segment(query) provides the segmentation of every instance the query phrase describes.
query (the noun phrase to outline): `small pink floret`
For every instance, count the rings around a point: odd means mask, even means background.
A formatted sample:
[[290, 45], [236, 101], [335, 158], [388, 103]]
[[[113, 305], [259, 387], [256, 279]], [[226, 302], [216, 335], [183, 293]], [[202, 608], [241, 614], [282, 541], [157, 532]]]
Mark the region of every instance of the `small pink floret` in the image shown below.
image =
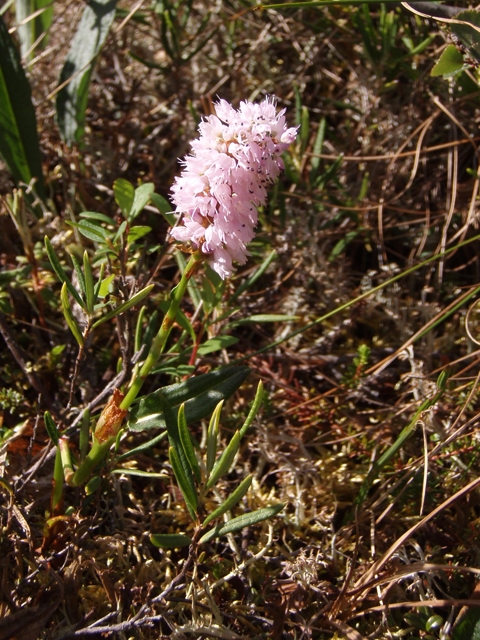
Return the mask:
[[199, 249], [205, 254], [212, 268], [224, 279], [230, 276], [233, 270], [232, 260], [244, 265], [249, 255], [246, 246], [254, 238], [254, 229], [257, 223], [257, 207], [265, 203], [268, 185], [273, 183], [284, 168], [281, 155], [296, 138], [297, 127], [288, 128], [284, 116], [285, 110], [276, 113], [276, 100], [272, 97], [268, 97], [260, 103], [241, 102], [237, 111], [226, 100], [220, 100], [215, 106], [215, 114], [205, 118], [199, 125], [200, 137], [192, 142], [192, 153], [183, 160], [184, 169], [171, 188], [172, 199], [180, 221], [171, 231], [171, 235], [179, 242], [187, 243], [195, 250]]

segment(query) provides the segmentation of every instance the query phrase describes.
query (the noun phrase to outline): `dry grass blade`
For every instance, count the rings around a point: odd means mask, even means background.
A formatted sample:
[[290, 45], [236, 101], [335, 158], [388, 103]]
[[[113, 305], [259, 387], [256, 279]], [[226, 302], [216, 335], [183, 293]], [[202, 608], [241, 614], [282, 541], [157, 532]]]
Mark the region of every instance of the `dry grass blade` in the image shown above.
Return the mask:
[[437, 516], [443, 510], [449, 507], [462, 497], [466, 495], [480, 485], [480, 478], [477, 478], [461, 489], [442, 503], [430, 513], [414, 525], [395, 541], [379, 560], [373, 564], [358, 581], [355, 586], [356, 592], [361, 587], [369, 588], [368, 583], [376, 578], [375, 577], [384, 567], [400, 547], [417, 531], [421, 528], [428, 522]]

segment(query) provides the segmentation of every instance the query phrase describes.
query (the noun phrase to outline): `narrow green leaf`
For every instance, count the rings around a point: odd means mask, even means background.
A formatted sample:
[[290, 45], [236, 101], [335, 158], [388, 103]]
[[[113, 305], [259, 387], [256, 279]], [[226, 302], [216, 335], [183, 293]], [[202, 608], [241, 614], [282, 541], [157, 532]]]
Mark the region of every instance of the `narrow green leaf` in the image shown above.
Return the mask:
[[[44, 47], [48, 39], [48, 30], [51, 25], [53, 17], [53, 4], [51, 0], [15, 0], [16, 18], [20, 40], [22, 58], [25, 58], [28, 53], [32, 59], [34, 50], [33, 45]], [[35, 17], [30, 17], [35, 13]]]
[[198, 506], [198, 502], [192, 476], [186, 473], [175, 447], [171, 446], [169, 449], [169, 459], [179, 487], [181, 491], [190, 514], [195, 521], [196, 518], [196, 514]]
[[166, 428], [161, 397], [166, 398], [172, 407], [176, 407], [185, 402], [185, 415], [188, 424], [212, 414], [219, 402], [231, 396], [241, 385], [249, 374], [250, 368], [243, 366], [233, 366], [190, 378], [180, 383], [167, 386], [158, 391], [143, 397], [136, 405], [131, 408], [128, 425], [131, 430], [138, 431], [153, 428]]
[[215, 519], [223, 515], [230, 510], [244, 497], [251, 485], [253, 478], [253, 474], [247, 476], [235, 490], [221, 505], [205, 518], [202, 526], [205, 526]]
[[[103, 279], [105, 269], [105, 265], [103, 262], [100, 267], [100, 272], [97, 281], [94, 285], [93, 292], [94, 306], [96, 305], [98, 301]], [[93, 273], [92, 276], [93, 278]]]
[[139, 477], [150, 478], [162, 479], [166, 481], [169, 480], [169, 476], [164, 473], [149, 472], [137, 469], [125, 468], [115, 468], [110, 473], [121, 475], [127, 475]]
[[185, 416], [185, 406], [183, 403], [178, 410], [178, 428], [180, 440], [187, 460], [194, 475], [197, 482], [200, 483], [201, 478], [200, 470], [190, 434], [188, 428]]
[[439, 59], [431, 71], [431, 76], [449, 76], [454, 74], [464, 68], [464, 61], [462, 53], [452, 44], [447, 46], [445, 50], [442, 53]]
[[102, 478], [99, 476], [94, 476], [86, 483], [85, 488], [85, 493], [87, 496], [91, 495], [96, 492], [99, 487], [100, 487], [102, 482]]
[[49, 436], [53, 443], [54, 443], [57, 447], [60, 435], [56, 425], [49, 411], [45, 411], [44, 415], [44, 419], [45, 427]]
[[166, 549], [181, 548], [188, 546], [192, 543], [191, 538], [186, 535], [182, 534], [151, 534], [150, 539], [153, 545], [157, 547]]
[[0, 15], [0, 152], [17, 185], [21, 182], [29, 184], [32, 178], [36, 179], [35, 191], [41, 199], [45, 200], [45, 194], [40, 150], [35, 111], [31, 97], [31, 89], [20, 60], [17, 48], [7, 29], [2, 17]]
[[115, 274], [112, 274], [103, 279], [99, 278], [99, 280], [97, 284], [98, 288], [96, 295], [99, 298], [103, 298], [108, 295], [110, 286], [113, 281], [115, 277]]
[[90, 79], [95, 60], [105, 41], [115, 16], [116, 0], [98, 0], [86, 4], [79, 24], [70, 46], [60, 77], [59, 85], [63, 86], [57, 95], [57, 119], [62, 136], [67, 142], [81, 145], [83, 141], [84, 126]]
[[146, 309], [146, 307], [144, 306], [140, 308], [137, 319], [135, 331], [134, 348], [135, 353], [139, 352], [142, 346], [143, 323]]
[[91, 222], [87, 220], [81, 220], [79, 223], [75, 222], [67, 221], [67, 224], [76, 228], [80, 231], [80, 233], [89, 239], [99, 243], [104, 243], [110, 235], [110, 232], [98, 224]]
[[294, 316], [278, 314], [255, 314], [257, 315], [252, 315], [236, 322], [236, 324], [243, 324], [255, 322], [259, 323], [270, 322], [294, 322], [299, 320], [299, 316]]
[[153, 204], [159, 211], [169, 224], [172, 227], [176, 222], [177, 218], [173, 212], [172, 205], [165, 198], [158, 194], [152, 193], [150, 195], [150, 199]]
[[313, 184], [318, 173], [320, 166], [320, 156], [322, 152], [325, 137], [326, 125], [326, 119], [322, 118], [319, 124], [312, 151], [310, 181]]
[[97, 220], [111, 226], [115, 226], [115, 221], [110, 217], [104, 214], [96, 212], [86, 211], [88, 212], [83, 212], [79, 214], [79, 218], [84, 218], [88, 220]]
[[71, 258], [75, 273], [76, 274], [78, 283], [84, 304], [83, 307], [85, 306], [86, 295], [86, 291], [85, 280], [84, 274], [80, 265], [74, 254], [71, 254], [70, 257]]
[[84, 346], [84, 340], [81, 331], [75, 318], [72, 312], [70, 304], [68, 298], [68, 289], [65, 281], [62, 286], [61, 293], [61, 300], [63, 313], [67, 323], [78, 344], [82, 349]]
[[143, 452], [154, 446], [166, 438], [168, 434], [164, 431], [158, 435], [150, 440], [132, 449], [130, 449], [124, 453], [116, 457], [116, 460], [120, 461], [128, 457], [131, 457]]
[[238, 343], [239, 339], [233, 336], [228, 335], [224, 335], [209, 339], [198, 348], [198, 355], [205, 355], [216, 352], [233, 345]]
[[93, 324], [92, 329], [98, 326], [104, 322], [126, 311], [141, 302], [151, 291], [155, 285], [151, 284], [146, 287], [133, 296], [127, 301], [121, 304], [101, 318]]
[[129, 221], [132, 222], [141, 212], [150, 200], [151, 196], [154, 191], [154, 183], [145, 183], [136, 188], [134, 198], [133, 204], [128, 217]]
[[250, 426], [254, 419], [257, 414], [263, 400], [264, 393], [264, 389], [262, 381], [259, 381], [254, 401], [247, 417], [245, 421], [240, 430], [240, 434], [242, 438]]
[[133, 204], [135, 195], [135, 190], [132, 184], [124, 178], [119, 178], [114, 181], [113, 187], [115, 200], [117, 204], [120, 208], [125, 219], [128, 220]]
[[68, 277], [61, 264], [52, 246], [50, 241], [46, 235], [45, 238], [45, 245], [48, 257], [54, 271], [57, 276], [61, 282], [66, 284], [69, 292], [79, 305], [84, 309], [84, 303], [80, 296], [74, 287], [71, 281]]
[[93, 315], [95, 302], [95, 289], [92, 271], [89, 258], [87, 250], [85, 251], [83, 257], [83, 267], [85, 284], [86, 298], [86, 302], [87, 312], [90, 316]]
[[138, 225], [130, 228], [127, 237], [127, 242], [131, 244], [132, 243], [136, 242], [143, 237], [149, 233], [153, 229], [149, 226], [142, 226]]
[[215, 463], [217, 449], [219, 426], [220, 416], [224, 401], [222, 400], [216, 406], [210, 420], [207, 435], [207, 455], [206, 460], [207, 480]]
[[263, 263], [259, 266], [246, 282], [241, 285], [233, 295], [229, 299], [230, 306], [236, 298], [237, 299], [242, 293], [250, 288], [266, 271], [270, 265], [278, 256], [278, 255], [274, 249], [265, 259]]
[[128, 223], [125, 219], [120, 225], [118, 228], [116, 233], [113, 239], [113, 243], [115, 243], [121, 238], [125, 231], [128, 225]]
[[239, 516], [222, 525], [219, 525], [202, 536], [199, 541], [200, 544], [210, 541], [210, 540], [227, 534], [236, 532], [244, 528], [258, 523], [275, 516], [283, 509], [285, 505], [284, 502], [273, 506], [268, 507], [249, 513]]
[[[192, 502], [191, 494], [193, 494], [196, 500], [196, 491], [191, 467], [183, 446], [179, 431], [178, 419], [169, 402], [164, 396], [160, 394], [161, 402], [168, 434], [169, 443], [172, 448], [181, 469], [181, 475], [188, 486], [187, 497]], [[195, 504], [194, 512], [198, 506]]]
[[211, 488], [230, 468], [236, 454], [239, 448], [241, 437], [240, 432], [236, 431], [228, 445], [216, 462], [212, 470], [206, 485], [207, 490]]

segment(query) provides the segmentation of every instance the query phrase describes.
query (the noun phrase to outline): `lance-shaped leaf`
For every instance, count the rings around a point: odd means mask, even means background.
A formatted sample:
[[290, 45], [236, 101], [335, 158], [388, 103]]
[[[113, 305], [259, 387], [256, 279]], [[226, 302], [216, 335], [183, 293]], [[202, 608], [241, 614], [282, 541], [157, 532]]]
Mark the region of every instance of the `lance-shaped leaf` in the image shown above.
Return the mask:
[[97, 0], [86, 4], [79, 24], [70, 46], [60, 77], [60, 83], [61, 88], [57, 96], [57, 119], [62, 136], [67, 142], [81, 144], [83, 139], [85, 115], [91, 74], [95, 60], [105, 41], [115, 16], [116, 0]]
[[243, 497], [247, 492], [253, 480], [253, 474], [247, 476], [235, 490], [221, 505], [205, 518], [202, 526], [205, 526], [213, 520], [223, 515], [234, 507]]
[[154, 191], [154, 183], [146, 183], [141, 185], [135, 189], [134, 200], [132, 204], [131, 210], [129, 211], [128, 220], [131, 222], [137, 217], [148, 203], [152, 194]]
[[168, 400], [169, 404], [174, 408], [185, 402], [185, 416], [188, 424], [212, 414], [215, 408], [220, 401], [228, 398], [239, 388], [249, 374], [250, 368], [243, 366], [233, 366], [194, 377], [183, 382], [167, 386], [141, 399], [139, 403], [131, 409], [128, 426], [131, 430], [140, 431], [151, 428], [165, 428], [165, 423], [160, 395]]
[[260, 381], [258, 385], [256, 394], [252, 406], [246, 419], [240, 430], [241, 437], [243, 437], [253, 421], [261, 405], [263, 399], [264, 391], [263, 383]]
[[113, 188], [115, 201], [120, 208], [125, 219], [127, 219], [132, 208], [135, 196], [135, 190], [132, 184], [128, 181], [122, 178], [119, 178], [114, 181]]
[[61, 291], [61, 296], [62, 310], [67, 323], [78, 344], [82, 349], [84, 346], [84, 341], [82, 333], [74, 316], [68, 298], [68, 294], [67, 285], [64, 281]]
[[207, 435], [207, 452], [206, 461], [207, 479], [215, 463], [217, 448], [220, 416], [223, 405], [223, 401], [221, 401], [215, 408], [210, 420]]
[[213, 468], [206, 485], [207, 490], [213, 486], [230, 468], [232, 464], [239, 447], [241, 436], [240, 432], [236, 431], [228, 445], [216, 462]]
[[[77, 279], [80, 293], [85, 304], [86, 297], [85, 277], [80, 264], [76, 258], [72, 253], [71, 258], [72, 262]], [[86, 310], [85, 305], [81, 306]]]
[[117, 307], [103, 316], [93, 324], [93, 329], [108, 320], [126, 311], [140, 302], [148, 295], [155, 285], [151, 284], [146, 287], [133, 296], [127, 301], [121, 304]]
[[41, 199], [45, 198], [40, 150], [35, 112], [31, 97], [31, 89], [22, 66], [17, 48], [8, 31], [2, 17], [0, 15], [0, 153], [17, 183], [21, 182], [29, 184], [32, 178], [36, 179], [35, 191]]
[[190, 434], [188, 428], [185, 416], [185, 405], [182, 404], [178, 412], [178, 430], [181, 444], [186, 458], [197, 482], [200, 483], [201, 477], [200, 470], [195, 452]]
[[33, 52], [33, 45], [44, 47], [48, 38], [48, 30], [51, 24], [53, 16], [53, 4], [51, 0], [15, 0], [16, 17], [20, 39], [22, 57], [25, 57], [28, 53], [31, 59]]
[[153, 545], [157, 547], [167, 549], [178, 548], [182, 548], [190, 545], [192, 541], [190, 537], [184, 534], [151, 534], [150, 539]]
[[83, 257], [83, 267], [85, 287], [85, 291], [87, 312], [89, 315], [93, 315], [95, 302], [95, 288], [92, 271], [89, 259], [88, 253], [89, 252], [85, 251]]
[[44, 419], [45, 427], [50, 438], [55, 445], [58, 445], [60, 435], [57, 427], [49, 411], [45, 411], [44, 415]]
[[249, 513], [236, 517], [224, 524], [219, 525], [202, 536], [199, 541], [200, 544], [207, 542], [214, 538], [241, 530], [244, 528], [258, 523], [275, 516], [283, 509], [285, 505], [284, 502], [273, 506], [268, 507]]
[[66, 285], [70, 294], [74, 297], [77, 303], [84, 309], [84, 303], [79, 294], [73, 285], [71, 281], [64, 270], [57, 256], [49, 239], [45, 235], [45, 245], [48, 257], [53, 269], [60, 281]]
[[[197, 500], [194, 480], [192, 470], [192, 466], [189, 458], [194, 456], [193, 446], [189, 446], [188, 443], [184, 446], [187, 439], [187, 435], [183, 433], [183, 443], [180, 433], [180, 422], [167, 399], [160, 395], [164, 415], [168, 434], [169, 443], [175, 457], [173, 465], [178, 460], [181, 470], [180, 477], [177, 477], [180, 488], [184, 491], [185, 481], [190, 489], [187, 495], [186, 500], [187, 504], [192, 504], [192, 493], [195, 501], [195, 512], [197, 506], [196, 502]], [[186, 446], [188, 454], [184, 451]]]
[[193, 477], [185, 469], [175, 448], [172, 445], [169, 450], [169, 459], [178, 484], [183, 496], [189, 512], [192, 517], [195, 521], [198, 504], [197, 496], [193, 482]]

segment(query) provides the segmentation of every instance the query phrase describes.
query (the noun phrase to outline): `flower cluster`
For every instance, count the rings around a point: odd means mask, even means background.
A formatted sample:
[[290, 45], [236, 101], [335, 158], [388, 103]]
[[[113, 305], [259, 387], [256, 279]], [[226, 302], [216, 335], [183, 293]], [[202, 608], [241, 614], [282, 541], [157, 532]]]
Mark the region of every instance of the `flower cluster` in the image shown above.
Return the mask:
[[212, 268], [224, 279], [232, 274], [232, 260], [244, 265], [248, 254], [246, 246], [254, 236], [254, 229], [257, 223], [257, 207], [265, 202], [268, 184], [274, 182], [283, 168], [281, 155], [296, 138], [297, 128], [287, 128], [283, 110], [277, 113], [274, 98], [267, 98], [260, 103], [242, 102], [237, 111], [226, 100], [220, 100], [215, 106], [216, 115], [208, 116], [199, 126], [200, 138], [192, 142], [192, 153], [183, 160], [184, 169], [172, 187], [172, 200], [179, 215], [179, 224], [172, 229], [171, 234], [176, 240], [186, 243], [205, 254]]

